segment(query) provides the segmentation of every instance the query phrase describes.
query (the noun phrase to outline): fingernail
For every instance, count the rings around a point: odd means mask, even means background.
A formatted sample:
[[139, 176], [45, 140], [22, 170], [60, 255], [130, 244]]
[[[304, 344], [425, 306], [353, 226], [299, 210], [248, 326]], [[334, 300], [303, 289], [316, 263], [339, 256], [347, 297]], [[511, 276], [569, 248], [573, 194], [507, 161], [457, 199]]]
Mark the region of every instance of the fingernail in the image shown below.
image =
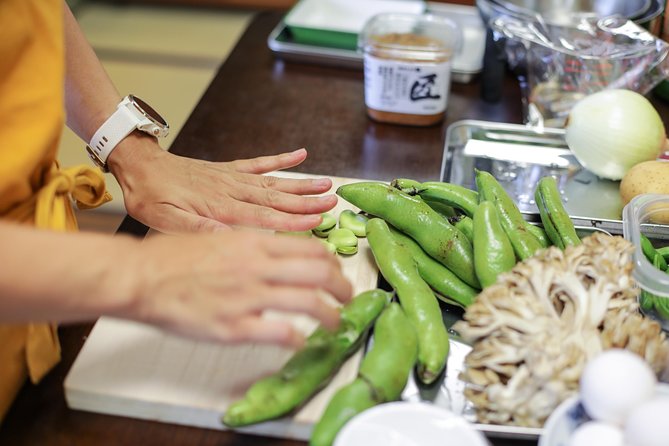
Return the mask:
[[324, 178], [320, 178], [322, 179], [316, 179], [312, 180], [314, 185], [316, 186], [323, 187], [329, 187], [331, 184], [331, 180]]

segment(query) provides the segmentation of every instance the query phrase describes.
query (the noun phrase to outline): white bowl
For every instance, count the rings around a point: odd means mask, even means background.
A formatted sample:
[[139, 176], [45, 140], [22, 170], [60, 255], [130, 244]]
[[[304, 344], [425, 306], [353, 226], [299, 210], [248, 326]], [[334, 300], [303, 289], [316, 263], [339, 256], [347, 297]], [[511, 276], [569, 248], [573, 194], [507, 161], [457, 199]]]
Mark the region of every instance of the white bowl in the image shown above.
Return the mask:
[[365, 411], [352, 419], [345, 425], [335, 439], [334, 446], [471, 446], [490, 446], [485, 437], [463, 418], [446, 409], [431, 404], [412, 402], [394, 402], [380, 405]]
[[[539, 440], [538, 446], [564, 446], [569, 444], [569, 440], [574, 431], [582, 424], [591, 420], [580, 402], [579, 396], [574, 396], [562, 402], [552, 413], [545, 423], [543, 433]], [[669, 385], [660, 382], [656, 387], [656, 394], [669, 396]]]

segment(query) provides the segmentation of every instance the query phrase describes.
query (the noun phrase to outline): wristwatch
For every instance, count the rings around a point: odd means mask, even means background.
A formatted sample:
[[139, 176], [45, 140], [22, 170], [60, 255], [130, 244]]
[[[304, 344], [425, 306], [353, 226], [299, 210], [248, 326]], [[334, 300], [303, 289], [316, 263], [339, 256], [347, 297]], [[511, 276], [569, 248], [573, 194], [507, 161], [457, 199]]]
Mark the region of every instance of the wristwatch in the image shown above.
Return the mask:
[[95, 133], [86, 147], [88, 153], [93, 162], [105, 172], [109, 172], [107, 164], [107, 158], [117, 145], [121, 141], [133, 131], [137, 129], [156, 137], [166, 137], [169, 131], [169, 126], [165, 119], [146, 103], [134, 95], [127, 95], [118, 105], [116, 110], [100, 127]]

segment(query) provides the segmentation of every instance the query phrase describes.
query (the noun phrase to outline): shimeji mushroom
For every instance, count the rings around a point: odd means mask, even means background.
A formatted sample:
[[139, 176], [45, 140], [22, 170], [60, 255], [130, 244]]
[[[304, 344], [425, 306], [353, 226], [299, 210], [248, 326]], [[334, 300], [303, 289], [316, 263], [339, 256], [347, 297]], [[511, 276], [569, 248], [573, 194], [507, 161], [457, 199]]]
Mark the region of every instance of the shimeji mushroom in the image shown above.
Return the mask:
[[517, 265], [510, 271], [499, 276], [497, 283], [485, 289], [467, 309], [463, 319], [453, 327], [473, 348], [467, 357], [461, 378], [466, 384], [465, 395], [473, 403], [479, 422], [488, 423], [540, 427], [558, 404], [578, 391], [579, 378], [587, 360], [606, 348], [626, 348], [644, 357], [658, 375], [664, 371], [669, 353], [669, 344], [658, 323], [639, 315], [637, 301], [638, 289], [631, 275], [633, 246], [623, 238], [597, 233], [583, 240], [583, 244], [563, 250], [552, 247]]

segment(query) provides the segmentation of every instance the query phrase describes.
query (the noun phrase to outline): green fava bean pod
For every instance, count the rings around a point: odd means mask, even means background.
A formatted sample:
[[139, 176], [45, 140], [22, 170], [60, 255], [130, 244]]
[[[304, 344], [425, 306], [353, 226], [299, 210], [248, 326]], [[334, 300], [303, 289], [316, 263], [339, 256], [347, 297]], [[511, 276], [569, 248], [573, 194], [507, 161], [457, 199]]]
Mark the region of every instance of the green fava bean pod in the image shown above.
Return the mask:
[[473, 226], [473, 222], [472, 218], [466, 215], [459, 215], [448, 219], [450, 223], [464, 234], [470, 242], [473, 242], [474, 236]]
[[340, 310], [340, 326], [336, 331], [332, 332], [320, 327], [308, 338], [305, 346], [294, 354], [278, 372], [258, 381], [251, 386], [242, 399], [233, 403], [227, 410], [221, 421], [229, 427], [240, 427], [265, 421], [285, 415], [300, 405], [327, 383], [345, 360], [360, 346], [363, 335], [381, 313], [391, 298], [391, 294], [377, 288], [360, 294]]
[[407, 316], [413, 325], [418, 337], [418, 357], [417, 374], [420, 380], [427, 384], [434, 382], [443, 370], [445, 366], [449, 350], [449, 337], [443, 322], [440, 306], [431, 288], [422, 278], [419, 273], [415, 262], [407, 249], [395, 241], [386, 222], [378, 218], [371, 218], [367, 225], [367, 236], [369, 244], [380, 272], [397, 293], [401, 304]]
[[368, 352], [361, 364], [359, 375], [371, 384], [377, 394], [383, 402], [394, 401], [399, 399], [411, 372], [417, 361], [418, 347], [418, 341], [414, 327], [399, 303], [392, 302], [384, 311], [375, 324], [372, 349]]
[[323, 415], [314, 427], [309, 442], [309, 446], [328, 446], [332, 445], [340, 429], [352, 418], [356, 415], [364, 411], [381, 403], [370, 384], [361, 378], [356, 378], [354, 381], [338, 390], [328, 404]]
[[526, 221], [526, 227], [529, 232], [534, 235], [544, 249], [551, 246], [551, 242], [544, 229], [539, 226], [534, 225]]
[[581, 244], [581, 241], [577, 234], [573, 224], [563, 205], [557, 186], [556, 180], [552, 177], [544, 177], [540, 179], [535, 192], [535, 200], [540, 213], [541, 219], [546, 233], [555, 246], [563, 249], [567, 246], [573, 246]]
[[371, 182], [359, 182], [338, 187], [337, 194], [346, 200], [369, 214], [382, 218], [393, 226], [411, 237], [431, 256], [446, 266], [455, 274], [472, 287], [479, 287], [479, 283], [474, 270], [472, 245], [462, 233], [454, 227], [444, 218], [421, 199], [411, 196], [383, 183]]
[[425, 182], [420, 184], [418, 191], [418, 195], [424, 200], [429, 202], [434, 201], [442, 203], [460, 210], [467, 216], [472, 217], [478, 205], [479, 199], [477, 192], [460, 185], [443, 182]]
[[531, 257], [537, 250], [542, 249], [542, 245], [532, 233], [528, 231], [526, 222], [517, 206], [496, 179], [488, 172], [476, 170], [476, 182], [480, 201], [489, 201], [494, 204], [499, 216], [499, 220], [512, 245], [517, 257], [521, 260]]
[[455, 305], [465, 308], [471, 304], [480, 291], [471, 287], [460, 279], [443, 265], [427, 255], [419, 245], [412, 239], [393, 228], [389, 228], [396, 242], [403, 246], [409, 251], [415, 262], [420, 275], [426, 283], [438, 293], [437, 297], [448, 304]]
[[665, 246], [657, 249], [657, 252], [661, 255], [662, 255], [665, 261], [665, 262], [669, 261], [669, 246]]
[[378, 318], [374, 328], [374, 341], [371, 349], [363, 359], [357, 379], [337, 392], [330, 401], [322, 417], [315, 426], [310, 439], [310, 446], [328, 446], [332, 444], [339, 430], [354, 416], [366, 409], [378, 404], [399, 399], [416, 361], [417, 353], [417, 339], [412, 325], [398, 303], [391, 303]]
[[508, 271], [514, 267], [516, 263], [515, 253], [508, 237], [501, 226], [495, 206], [492, 202], [484, 201], [479, 204], [473, 218], [474, 242], [474, 259], [477, 275], [482, 286], [486, 287], [495, 283], [499, 274]]
[[411, 195], [416, 195], [421, 187], [421, 183], [415, 180], [402, 178], [398, 178], [391, 181], [390, 186], [402, 191]]

